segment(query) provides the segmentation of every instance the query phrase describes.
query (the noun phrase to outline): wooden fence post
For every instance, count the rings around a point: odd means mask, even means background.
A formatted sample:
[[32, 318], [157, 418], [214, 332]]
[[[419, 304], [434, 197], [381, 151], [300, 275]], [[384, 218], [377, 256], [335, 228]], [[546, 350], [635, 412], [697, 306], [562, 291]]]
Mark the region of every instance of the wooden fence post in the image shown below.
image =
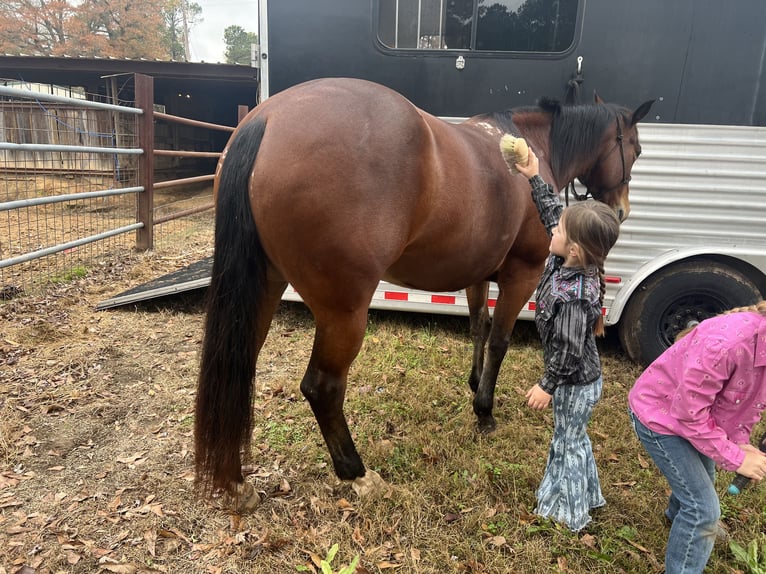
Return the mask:
[[138, 120], [138, 146], [144, 151], [139, 157], [138, 167], [139, 185], [143, 186], [144, 190], [137, 194], [137, 221], [144, 224], [137, 231], [136, 248], [143, 251], [151, 249], [153, 245], [154, 163], [154, 102], [153, 77], [136, 73], [134, 77], [135, 95], [135, 106], [143, 110]]

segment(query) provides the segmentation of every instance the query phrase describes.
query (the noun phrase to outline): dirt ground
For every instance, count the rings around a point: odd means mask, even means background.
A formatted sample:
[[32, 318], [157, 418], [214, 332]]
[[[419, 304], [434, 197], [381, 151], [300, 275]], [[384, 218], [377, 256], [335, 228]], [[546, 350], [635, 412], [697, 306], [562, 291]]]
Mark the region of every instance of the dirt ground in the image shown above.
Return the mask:
[[[191, 425], [197, 349], [200, 341], [202, 314], [200, 293], [170, 305], [96, 312], [96, 303], [131, 287], [192, 262], [209, 253], [209, 237], [190, 238], [175, 252], [137, 254], [128, 250], [90, 270], [87, 278], [50, 288], [46, 294], [0, 302], [0, 572], [94, 572], [175, 571], [151, 568], [151, 557], [176, 547], [193, 545], [198, 533], [175, 529], [173, 517], [190, 510], [176, 505], [190, 496], [192, 450]], [[142, 547], [150, 561], [136, 564], [125, 558], [125, 548]], [[198, 547], [199, 555], [209, 551]]]
[[[251, 573], [324, 572], [321, 562], [334, 543], [342, 546], [332, 571], [362, 555], [356, 574], [375, 572], [528, 574], [542, 572], [660, 572], [665, 534], [660, 508], [665, 488], [642, 455], [626, 421], [625, 394], [638, 370], [615, 352], [604, 356], [612, 383], [593, 432], [610, 502], [594, 531], [579, 539], [529, 518], [552, 424], [549, 415], [521, 410], [523, 393], [541, 368], [539, 344], [514, 345], [506, 360], [515, 382], [496, 395], [504, 419], [495, 438], [476, 437], [465, 378], [470, 360], [470, 342], [463, 322], [448, 320], [414, 329], [377, 319], [360, 360], [370, 379], [355, 382], [349, 418], [369, 467], [385, 469], [396, 488], [371, 501], [357, 500], [350, 487], [335, 478], [316, 424], [297, 387], [311, 349], [313, 332], [307, 311], [300, 304], [285, 304], [277, 315], [259, 362], [255, 407], [260, 421], [252, 439], [257, 461], [245, 469], [249, 479], [269, 499], [255, 514], [234, 514], [221, 498], [199, 499], [193, 484], [193, 413], [198, 360], [203, 324], [203, 291], [97, 312], [98, 302], [210, 255], [210, 230], [186, 234], [172, 249], [142, 254], [126, 250], [90, 267], [88, 276], [52, 287], [44, 294], [0, 301], [0, 574], [164, 573]], [[731, 521], [746, 544], [763, 524], [759, 512], [738, 503]], [[733, 572], [725, 549], [717, 558], [716, 574]], [[428, 382], [420, 388], [397, 383], [406, 379]], [[518, 440], [521, 424], [530, 438]]]

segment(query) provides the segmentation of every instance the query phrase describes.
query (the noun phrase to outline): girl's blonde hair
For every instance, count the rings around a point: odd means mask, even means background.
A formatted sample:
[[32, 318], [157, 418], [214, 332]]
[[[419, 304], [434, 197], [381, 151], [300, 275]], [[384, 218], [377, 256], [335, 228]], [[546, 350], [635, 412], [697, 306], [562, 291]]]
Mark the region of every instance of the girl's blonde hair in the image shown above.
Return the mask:
[[762, 300], [754, 304], [748, 306], [744, 306], [730, 309], [720, 314], [727, 314], [741, 312], [756, 312], [766, 316], [766, 300]]
[[[583, 266], [596, 265], [599, 273], [600, 292], [599, 303], [602, 308], [606, 287], [604, 275], [604, 262], [609, 252], [618, 239], [620, 228], [620, 221], [610, 206], [598, 201], [586, 201], [571, 205], [565, 209], [562, 215], [563, 225], [568, 242], [577, 244], [580, 249], [580, 259]], [[603, 316], [601, 312], [593, 328], [593, 333], [601, 337], [604, 333], [604, 327]]]
[[[756, 312], [766, 316], [766, 300], [762, 300], [754, 304], [747, 306], [738, 307], [726, 310], [718, 314], [723, 315], [741, 312]], [[685, 336], [696, 327], [700, 323], [696, 323], [689, 326], [680, 331], [674, 338], [674, 342], [677, 342]]]

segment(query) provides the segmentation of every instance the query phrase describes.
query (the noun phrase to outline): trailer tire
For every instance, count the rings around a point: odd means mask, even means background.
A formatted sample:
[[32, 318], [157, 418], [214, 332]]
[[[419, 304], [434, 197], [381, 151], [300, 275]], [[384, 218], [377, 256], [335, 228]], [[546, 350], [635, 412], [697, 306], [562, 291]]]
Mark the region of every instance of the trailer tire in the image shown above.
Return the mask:
[[685, 328], [728, 309], [752, 304], [763, 298], [758, 287], [743, 274], [721, 263], [704, 260], [696, 260], [681, 263], [650, 277], [631, 297], [619, 323], [619, 335], [623, 348], [631, 359], [645, 366], [650, 363], [672, 344], [677, 334]]

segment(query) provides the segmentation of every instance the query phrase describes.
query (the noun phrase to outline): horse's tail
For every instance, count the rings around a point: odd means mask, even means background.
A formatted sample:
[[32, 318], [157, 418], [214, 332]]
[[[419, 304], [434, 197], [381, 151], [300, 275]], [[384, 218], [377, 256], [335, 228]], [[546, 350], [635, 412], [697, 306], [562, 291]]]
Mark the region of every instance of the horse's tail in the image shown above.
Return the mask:
[[252, 408], [257, 342], [256, 320], [260, 295], [265, 280], [267, 259], [256, 228], [249, 202], [249, 177], [264, 135], [266, 121], [256, 118], [242, 125], [230, 145], [220, 172], [215, 219], [214, 261], [209, 288], [195, 411], [195, 471], [197, 483], [207, 492], [217, 488], [231, 490], [234, 483], [242, 482], [240, 449], [248, 450], [252, 427]]

